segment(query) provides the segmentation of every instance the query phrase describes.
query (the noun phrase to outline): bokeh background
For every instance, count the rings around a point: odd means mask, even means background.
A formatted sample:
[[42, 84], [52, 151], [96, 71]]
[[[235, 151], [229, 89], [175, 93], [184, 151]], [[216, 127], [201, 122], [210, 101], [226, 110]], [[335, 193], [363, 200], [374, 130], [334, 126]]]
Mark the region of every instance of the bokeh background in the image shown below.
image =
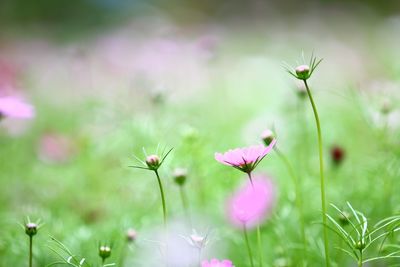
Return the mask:
[[[158, 146], [175, 148], [160, 172], [167, 187], [167, 200], [172, 218], [177, 221], [183, 216], [178, 189], [170, 177], [175, 166], [189, 169], [187, 191], [191, 213], [200, 230], [213, 229], [214, 240], [207, 256], [232, 258], [238, 267], [247, 265], [240, 233], [227, 222], [224, 210], [227, 197], [243, 179], [240, 173], [218, 164], [214, 159], [214, 152], [257, 143], [264, 128], [272, 128], [277, 132], [279, 146], [289, 157], [301, 177], [306, 198], [309, 237], [314, 245], [310, 266], [320, 266], [320, 227], [314, 223], [319, 219], [319, 196], [316, 139], [312, 113], [298, 83], [285, 72], [284, 64], [296, 65], [303, 52], [308, 59], [312, 53], [324, 59], [310, 82], [320, 109], [327, 161], [328, 200], [340, 206], [349, 201], [376, 221], [400, 211], [397, 179], [400, 173], [398, 133], [400, 125], [399, 95], [400, 77], [400, 2], [395, 0], [379, 1], [148, 1], [96, 0], [66, 1], [42, 0], [38, 1], [2, 0], [0, 4], [0, 96], [18, 96], [35, 108], [31, 119], [2, 118], [0, 122], [0, 266], [24, 266], [26, 238], [18, 225], [27, 216], [45, 221], [35, 249], [36, 266], [45, 266], [56, 258], [47, 247], [49, 235], [61, 240], [77, 253], [97, 263], [97, 243], [103, 240], [115, 242], [116, 252], [110, 261], [117, 261], [126, 229], [133, 227], [139, 232], [138, 245], [129, 250], [129, 263], [147, 267], [143, 258], [151, 247], [149, 240], [161, 223], [158, 189], [153, 174], [127, 167], [137, 163], [133, 155], [143, 157], [142, 148], [153, 154]], [[269, 262], [274, 266], [296, 266], [297, 221], [294, 214], [293, 183], [276, 155], [271, 155], [260, 164], [259, 170], [271, 176], [278, 188], [278, 198], [275, 210], [264, 229]], [[338, 145], [346, 151], [345, 162], [339, 168], [329, 160], [330, 149]]]

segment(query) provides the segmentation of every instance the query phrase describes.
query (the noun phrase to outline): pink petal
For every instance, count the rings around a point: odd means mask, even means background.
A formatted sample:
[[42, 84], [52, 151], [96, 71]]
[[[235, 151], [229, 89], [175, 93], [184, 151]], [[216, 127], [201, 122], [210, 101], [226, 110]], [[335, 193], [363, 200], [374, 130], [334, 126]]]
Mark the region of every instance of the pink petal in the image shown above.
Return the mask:
[[34, 109], [32, 105], [26, 103], [19, 98], [10, 96], [8, 97], [4, 97], [0, 98], [0, 114], [7, 117], [24, 119], [28, 119], [34, 117]]

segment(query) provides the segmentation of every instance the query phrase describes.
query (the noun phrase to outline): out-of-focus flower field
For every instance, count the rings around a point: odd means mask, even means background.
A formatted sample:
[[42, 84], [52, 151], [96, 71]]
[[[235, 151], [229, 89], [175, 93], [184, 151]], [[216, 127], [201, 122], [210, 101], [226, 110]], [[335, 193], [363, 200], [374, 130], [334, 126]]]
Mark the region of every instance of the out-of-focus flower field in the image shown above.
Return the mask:
[[[184, 267], [325, 266], [395, 266], [399, 265], [400, 183], [400, 49], [400, 15], [377, 15], [371, 9], [315, 8], [291, 14], [281, 14], [271, 8], [266, 14], [226, 19], [183, 22], [160, 10], [152, 10], [148, 16], [140, 16], [71, 37], [69, 32], [53, 34], [33, 27], [29, 34], [20, 29], [4, 31], [0, 38], [0, 266], [29, 266], [29, 239], [33, 239], [32, 266], [109, 266]], [[307, 81], [318, 109], [322, 135], [327, 210], [322, 215], [318, 141], [313, 111], [303, 81], [288, 74], [285, 67], [302, 65], [302, 53], [307, 61], [312, 55], [323, 59]], [[166, 207], [166, 222], [163, 222], [163, 207], [158, 182], [162, 183]], [[324, 228], [328, 234], [330, 264], [325, 254]], [[251, 149], [224, 154], [228, 149], [256, 146]], [[33, 233], [28, 223], [33, 223], [37, 232]]]

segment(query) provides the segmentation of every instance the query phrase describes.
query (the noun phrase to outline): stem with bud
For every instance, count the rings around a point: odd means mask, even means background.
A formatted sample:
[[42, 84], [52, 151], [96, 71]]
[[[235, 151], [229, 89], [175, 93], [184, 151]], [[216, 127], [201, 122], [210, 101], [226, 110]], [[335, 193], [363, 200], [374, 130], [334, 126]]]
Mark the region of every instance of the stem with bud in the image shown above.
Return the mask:
[[321, 200], [322, 212], [323, 231], [324, 241], [324, 246], [326, 266], [328, 267], [330, 266], [329, 255], [329, 250], [328, 235], [326, 226], [327, 224], [326, 213], [326, 204], [325, 185], [324, 170], [323, 151], [322, 138], [320, 122], [318, 112], [306, 79], [303, 79], [304, 84], [312, 107], [315, 119], [317, 130], [318, 137], [319, 157], [320, 181]]

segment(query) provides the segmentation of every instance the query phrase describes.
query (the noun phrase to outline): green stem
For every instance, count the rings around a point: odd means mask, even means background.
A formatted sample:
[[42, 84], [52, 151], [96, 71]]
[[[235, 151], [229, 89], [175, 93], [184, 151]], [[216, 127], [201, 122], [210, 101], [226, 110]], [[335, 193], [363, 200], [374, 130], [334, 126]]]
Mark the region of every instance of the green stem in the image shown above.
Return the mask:
[[124, 242], [124, 243], [122, 247], [120, 255], [119, 262], [118, 266], [122, 266], [121, 267], [124, 265], [124, 262], [126, 254], [127, 246], [127, 242]]
[[319, 157], [320, 179], [321, 202], [322, 210], [323, 233], [324, 238], [324, 242], [325, 258], [326, 266], [330, 267], [329, 254], [328, 235], [326, 226], [327, 224], [326, 213], [326, 207], [325, 184], [324, 171], [323, 152], [322, 137], [319, 117], [316, 106], [313, 99], [311, 92], [306, 80], [303, 80], [304, 84], [306, 88], [309, 99], [311, 103], [315, 119], [317, 130], [318, 137]]
[[360, 251], [360, 256], [358, 262], [358, 267], [362, 267], [363, 265], [363, 253], [361, 249]]
[[201, 267], [201, 255], [202, 251], [200, 247], [198, 250], [198, 266]]
[[[286, 166], [287, 170], [293, 181], [295, 187], [296, 203], [299, 215], [299, 218], [301, 235], [303, 243], [303, 247], [305, 254], [307, 251], [307, 243], [305, 230], [304, 215], [303, 207], [302, 202], [302, 192], [298, 178], [294, 171], [294, 170], [290, 162], [286, 156], [275, 146], [275, 148], [274, 149], [280, 159], [284, 164]], [[304, 266], [304, 261], [303, 264]]]
[[[263, 265], [262, 246], [263, 248], [262, 243], [260, 227], [260, 224], [257, 224], [257, 242], [259, 258], [259, 266], [262, 267]], [[253, 188], [254, 190], [254, 186], [252, 177], [251, 172], [248, 173], [248, 177], [250, 181]]]
[[179, 186], [180, 194], [183, 207], [185, 213], [185, 217], [186, 216], [190, 226], [191, 226], [191, 220], [189, 212], [187, 199], [183, 186]]
[[258, 223], [257, 228], [257, 241], [258, 245], [259, 261], [259, 266], [262, 267], [263, 267], [263, 257], [262, 250], [263, 252], [262, 246], [262, 242], [261, 235], [260, 226]]
[[33, 248], [33, 237], [31, 234], [29, 237], [29, 267], [32, 267], [33, 251], [32, 246]]
[[165, 198], [163, 187], [157, 170], [153, 171], [155, 172], [159, 186], [161, 196], [163, 212], [163, 216], [164, 226], [166, 226], [167, 222], [167, 214]]
[[245, 241], [247, 248], [250, 262], [251, 266], [252, 267], [254, 267], [254, 265], [252, 253], [248, 238], [247, 230], [245, 225], [243, 225], [243, 232], [245, 240]]

